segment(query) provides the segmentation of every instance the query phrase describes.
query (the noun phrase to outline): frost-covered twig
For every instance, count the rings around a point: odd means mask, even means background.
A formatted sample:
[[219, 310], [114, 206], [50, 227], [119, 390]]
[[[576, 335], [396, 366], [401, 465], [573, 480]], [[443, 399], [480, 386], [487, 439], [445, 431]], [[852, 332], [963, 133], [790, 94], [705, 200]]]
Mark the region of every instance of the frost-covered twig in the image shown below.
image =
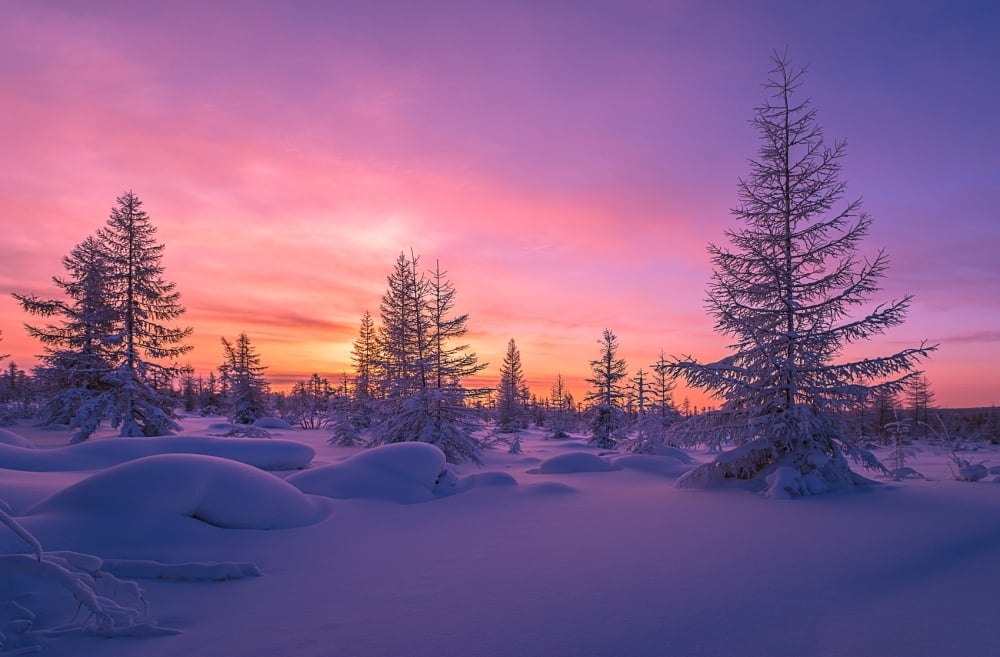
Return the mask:
[[[20, 575], [38, 575], [57, 584], [71, 594], [89, 615], [82, 625], [103, 636], [151, 636], [171, 634], [175, 632], [141, 620], [145, 612], [145, 602], [142, 596], [142, 589], [133, 583], [120, 580], [112, 575], [101, 571], [102, 561], [98, 557], [72, 552], [45, 553], [36, 537], [7, 513], [9, 508], [5, 503], [0, 506], [0, 522], [9, 528], [32, 548], [32, 554], [0, 554], [0, 577], [10, 577]], [[123, 589], [139, 602], [141, 608], [123, 605], [111, 598], [98, 593], [97, 579], [104, 579], [117, 592]]]
[[985, 466], [986, 461], [973, 462], [971, 459], [962, 457], [953, 451], [950, 455], [951, 460], [955, 465], [955, 469], [950, 462], [948, 465], [956, 481], [972, 482], [976, 482], [984, 478], [989, 474], [989, 469]]
[[43, 551], [41, 546], [36, 538], [10, 515], [9, 516], [10, 508], [6, 501], [0, 500], [0, 522], [10, 528], [13, 533], [30, 545], [38, 561], [42, 561]]
[[940, 427], [940, 431], [936, 429], [928, 423], [922, 423], [920, 424], [930, 431], [936, 441], [946, 444], [952, 453], [965, 449], [964, 440], [958, 436], [952, 436], [940, 415], [937, 415], [936, 418]]
[[82, 624], [100, 636], [149, 636], [175, 634], [173, 630], [158, 627], [151, 623], [140, 622], [140, 610], [122, 605], [111, 599], [97, 594], [95, 579], [85, 572], [74, 570], [70, 562], [57, 556], [44, 555], [41, 561], [29, 555], [8, 554], [0, 556], [0, 575], [7, 576], [32, 574], [39, 575], [59, 585], [71, 594], [83, 608], [90, 612], [87, 621]]

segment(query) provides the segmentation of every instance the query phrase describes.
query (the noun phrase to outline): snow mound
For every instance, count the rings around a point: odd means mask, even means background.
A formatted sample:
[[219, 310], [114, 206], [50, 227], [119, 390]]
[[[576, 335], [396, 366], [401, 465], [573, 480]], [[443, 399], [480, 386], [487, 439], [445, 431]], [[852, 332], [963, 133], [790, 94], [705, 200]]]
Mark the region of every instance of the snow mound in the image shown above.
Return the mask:
[[529, 484], [522, 488], [527, 494], [532, 495], [546, 496], [551, 495], [559, 495], [576, 492], [576, 488], [560, 482], [548, 481]]
[[285, 430], [289, 430], [293, 428], [288, 422], [279, 418], [271, 417], [264, 417], [256, 420], [252, 425], [261, 428], [266, 429]]
[[681, 463], [688, 464], [692, 462], [692, 458], [686, 452], [681, 449], [667, 445], [654, 445], [652, 450], [646, 453], [656, 456], [664, 456], [671, 457], [680, 461]]
[[56, 493], [29, 510], [29, 515], [41, 514], [71, 516], [112, 516], [116, 518], [136, 514], [148, 519], [152, 516], [186, 516], [217, 527], [235, 529], [279, 529], [311, 525], [322, 519], [325, 513], [321, 505], [281, 479], [244, 463], [211, 456], [188, 454], [162, 454], [134, 460], [91, 476]]
[[436, 487], [445, 482], [455, 486], [454, 476], [446, 467], [445, 453], [436, 446], [418, 442], [405, 442], [385, 445], [364, 451], [341, 462], [318, 467], [294, 474], [286, 480], [303, 492], [338, 499], [362, 498], [392, 501], [403, 504], [424, 502], [435, 498]]
[[504, 472], [488, 471], [489, 472], [475, 473], [460, 478], [457, 487], [464, 490], [481, 487], [498, 487], [517, 486], [518, 484], [514, 477]]
[[235, 428], [235, 424], [228, 422], [213, 422], [206, 427], [206, 430], [215, 433], [219, 433], [228, 434]]
[[26, 449], [36, 449], [36, 446], [30, 441], [20, 435], [8, 430], [0, 429], [0, 444], [5, 445], [10, 445]]
[[278, 440], [260, 441], [198, 436], [165, 436], [145, 438], [111, 438], [86, 442], [58, 448], [39, 450], [0, 443], [0, 461], [5, 469], [39, 472], [58, 472], [101, 469], [149, 456], [163, 454], [194, 454], [218, 457], [240, 462], [267, 470], [302, 469], [314, 459], [315, 452], [311, 447], [294, 441]]
[[537, 468], [528, 470], [528, 474], [568, 474], [588, 472], [605, 472], [619, 469], [608, 461], [594, 454], [585, 452], [573, 452], [553, 457], [542, 461]]
[[555, 440], [553, 444], [556, 447], [564, 449], [587, 449], [591, 446], [585, 441], [573, 439], [565, 438]]
[[670, 478], [678, 477], [689, 470], [690, 457], [682, 452], [685, 461], [673, 455], [628, 454], [610, 458], [612, 465], [621, 469], [633, 470]]

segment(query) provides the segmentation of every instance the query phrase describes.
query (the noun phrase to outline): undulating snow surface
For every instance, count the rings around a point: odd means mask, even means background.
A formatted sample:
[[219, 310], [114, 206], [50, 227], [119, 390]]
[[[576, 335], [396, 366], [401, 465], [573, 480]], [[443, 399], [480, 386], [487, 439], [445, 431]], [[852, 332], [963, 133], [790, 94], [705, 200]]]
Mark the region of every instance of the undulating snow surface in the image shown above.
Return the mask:
[[[38, 449], [0, 435], [0, 491], [16, 521], [36, 536], [52, 558], [139, 584], [148, 634], [175, 631], [175, 635], [107, 639], [81, 627], [86, 616], [67, 591], [36, 575], [0, 575], [0, 627], [10, 651], [40, 645], [45, 656], [174, 657], [196, 655], [465, 657], [595, 656], [979, 656], [996, 655], [1000, 640], [994, 605], [1000, 586], [1000, 487], [989, 478], [978, 483], [954, 482], [944, 448], [924, 447], [906, 464], [927, 477], [874, 486], [855, 493], [774, 502], [737, 488], [694, 493], [675, 488], [676, 478], [713, 455], [628, 455], [600, 452], [577, 440], [545, 440], [538, 431], [524, 433], [523, 454], [487, 451], [484, 466], [446, 466], [437, 448], [416, 443], [368, 450], [327, 446], [327, 432], [269, 428], [274, 439], [205, 438], [211, 419], [184, 419], [184, 435], [160, 439], [98, 439], [65, 448], [71, 434], [18, 425], [11, 431]], [[31, 553], [28, 545], [7, 527], [0, 526], [0, 554]], [[965, 456], [996, 466], [1000, 452], [980, 451]]]

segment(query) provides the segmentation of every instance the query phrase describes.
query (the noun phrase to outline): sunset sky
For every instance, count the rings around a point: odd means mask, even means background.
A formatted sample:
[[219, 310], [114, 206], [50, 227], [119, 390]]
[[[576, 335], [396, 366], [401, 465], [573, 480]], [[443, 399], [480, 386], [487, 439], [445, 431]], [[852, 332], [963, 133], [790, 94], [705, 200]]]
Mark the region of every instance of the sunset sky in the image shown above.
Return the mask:
[[925, 367], [940, 406], [982, 406], [1000, 402], [1000, 7], [996, 2], [792, 2], [514, 1], [63, 2], [0, 0], [0, 351], [28, 368], [41, 348], [21, 327], [28, 320], [9, 293], [57, 294], [50, 277], [62, 274], [61, 257], [105, 222], [116, 197], [130, 188], [141, 198], [166, 248], [163, 262], [187, 309], [182, 324], [194, 327], [190, 364], [205, 373], [222, 361], [219, 338], [247, 332], [276, 383], [344, 372], [363, 311], [375, 313], [395, 256], [412, 248], [430, 268], [438, 258], [458, 290], [458, 310], [470, 313], [468, 340], [496, 380], [508, 339], [516, 339], [532, 391], [546, 396], [557, 371], [579, 388], [605, 326], [616, 332], [631, 371], [650, 365], [661, 351], [715, 360], [728, 352], [703, 307], [712, 265], [704, 247], [735, 225], [730, 210], [759, 138], [748, 122], [763, 97], [771, 50], [787, 48], [794, 64], [809, 65], [803, 94], [812, 97], [827, 139], [849, 141], [842, 177], [875, 219], [865, 253], [886, 247], [892, 264], [876, 302], [916, 295], [907, 323], [850, 354], [879, 355], [928, 341], [942, 346]]

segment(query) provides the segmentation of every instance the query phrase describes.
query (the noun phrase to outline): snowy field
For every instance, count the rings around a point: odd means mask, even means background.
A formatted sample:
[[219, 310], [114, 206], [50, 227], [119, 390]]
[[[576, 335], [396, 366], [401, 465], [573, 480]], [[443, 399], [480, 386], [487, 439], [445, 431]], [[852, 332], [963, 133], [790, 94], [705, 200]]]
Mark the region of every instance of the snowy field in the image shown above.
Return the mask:
[[[995, 604], [1000, 591], [1000, 488], [991, 476], [977, 484], [953, 481], [944, 449], [923, 446], [907, 464], [928, 477], [809, 499], [776, 502], [739, 489], [692, 493], [674, 488], [676, 477], [711, 456], [693, 451], [691, 463], [673, 456], [601, 455], [581, 439], [545, 440], [539, 432], [525, 431], [524, 454], [486, 451], [484, 466], [443, 467], [437, 448], [411, 443], [370, 450], [327, 446], [328, 432], [271, 428], [272, 440], [210, 438], [218, 419], [187, 418], [181, 438], [98, 439], [68, 448], [69, 433], [19, 425], [0, 433], [0, 491], [18, 522], [38, 538], [45, 550], [95, 554], [122, 579], [142, 586], [147, 621], [176, 632], [165, 636], [102, 638], [79, 627], [89, 619], [69, 594], [34, 575], [0, 576], [0, 631], [7, 636], [6, 653], [37, 650], [52, 657], [324, 656], [446, 657], [837, 656], [987, 656], [1000, 654], [1000, 632]], [[19, 537], [0, 525], [0, 553], [31, 552]], [[1000, 451], [985, 447], [966, 456], [1000, 466]], [[36, 614], [29, 624], [20, 606]]]

